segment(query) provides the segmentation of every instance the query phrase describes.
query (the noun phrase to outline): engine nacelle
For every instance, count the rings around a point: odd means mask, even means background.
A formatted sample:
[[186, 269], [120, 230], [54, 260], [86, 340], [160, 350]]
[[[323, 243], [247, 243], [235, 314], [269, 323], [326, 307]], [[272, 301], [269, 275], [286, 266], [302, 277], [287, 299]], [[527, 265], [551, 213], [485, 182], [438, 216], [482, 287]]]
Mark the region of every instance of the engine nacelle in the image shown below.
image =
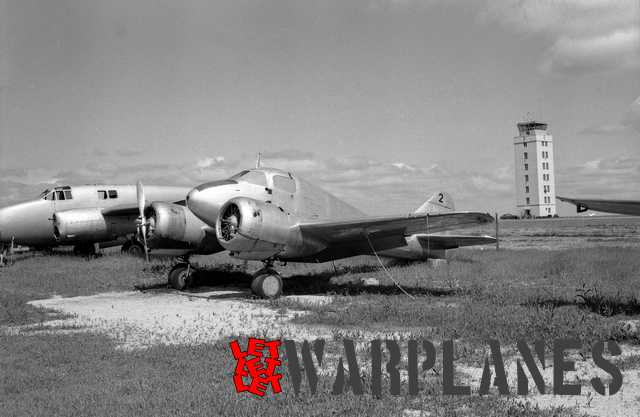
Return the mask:
[[216, 238], [214, 233], [206, 233], [207, 225], [199, 219], [186, 207], [181, 205], [162, 202], [155, 202], [144, 212], [149, 221], [148, 234], [148, 241], [151, 247], [161, 247], [167, 249], [189, 249], [208, 252], [215, 252], [223, 250]]
[[247, 259], [265, 259], [286, 252], [288, 246], [293, 247], [300, 246], [301, 239], [298, 233], [291, 228], [293, 220], [289, 214], [285, 213], [283, 209], [275, 205], [244, 197], [230, 199], [221, 209], [216, 224], [216, 234], [221, 245], [239, 257]]
[[114, 233], [111, 226], [106, 220], [102, 213], [100, 208], [88, 208], [86, 209], [75, 209], [57, 212], [53, 216], [53, 222], [54, 234], [57, 239], [62, 242], [81, 241], [93, 241], [108, 240], [112, 238]]

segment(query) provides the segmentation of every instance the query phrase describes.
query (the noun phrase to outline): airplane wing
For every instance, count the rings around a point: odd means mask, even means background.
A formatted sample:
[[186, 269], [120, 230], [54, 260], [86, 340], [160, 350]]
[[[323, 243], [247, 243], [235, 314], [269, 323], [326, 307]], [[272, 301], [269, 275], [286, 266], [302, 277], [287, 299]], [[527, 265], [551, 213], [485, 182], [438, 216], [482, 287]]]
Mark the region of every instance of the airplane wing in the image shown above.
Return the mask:
[[482, 236], [464, 235], [456, 235], [420, 234], [416, 236], [421, 245], [425, 248], [432, 249], [452, 249], [460, 247], [491, 244], [495, 244], [496, 238], [486, 235]]
[[576, 209], [578, 213], [584, 212], [590, 210], [622, 214], [640, 216], [640, 201], [626, 200], [615, 200], [593, 199], [579, 199], [562, 197], [558, 196], [557, 198], [562, 201], [576, 205]]
[[[122, 204], [114, 206], [105, 208], [102, 211], [103, 216], [114, 216], [112, 217], [121, 216], [129, 216], [133, 215], [138, 216], [139, 214], [139, 209], [137, 204]], [[174, 204], [185, 206], [185, 200], [181, 200], [173, 203]], [[151, 202], [147, 202], [149, 203], [145, 207], [149, 207]]]
[[455, 228], [460, 228], [494, 221], [490, 214], [474, 212], [452, 212], [432, 215], [422, 214], [413, 214], [402, 217], [378, 217], [330, 222], [303, 223], [298, 226], [302, 234], [303, 239], [309, 239], [321, 244], [325, 248], [321, 252], [311, 257], [311, 259], [322, 261], [372, 253], [371, 247], [378, 251], [406, 245], [405, 236], [416, 234], [429, 234]]
[[111, 216], [115, 217], [116, 216], [120, 216], [139, 215], [139, 210], [137, 204], [131, 204], [129, 205], [124, 204], [105, 208], [102, 211], [103, 216], [107, 217]]

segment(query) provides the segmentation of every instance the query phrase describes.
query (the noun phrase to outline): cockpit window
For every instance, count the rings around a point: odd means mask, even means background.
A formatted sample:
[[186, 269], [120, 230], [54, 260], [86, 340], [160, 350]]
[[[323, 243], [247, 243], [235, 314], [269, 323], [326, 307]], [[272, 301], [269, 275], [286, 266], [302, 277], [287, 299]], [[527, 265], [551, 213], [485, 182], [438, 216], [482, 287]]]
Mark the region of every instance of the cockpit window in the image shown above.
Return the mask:
[[117, 190], [108, 190], [108, 195], [110, 199], [114, 199], [118, 197]]
[[241, 177], [251, 171], [248, 170], [244, 170], [234, 175], [229, 178], [231, 180], [237, 180]]
[[72, 199], [72, 195], [70, 190], [64, 190], [64, 195], [66, 200], [70, 200]]
[[104, 190], [99, 190], [97, 191], [98, 195], [98, 199], [100, 200], [104, 200], [107, 199], [107, 192]]
[[296, 192], [296, 186], [295, 182], [292, 178], [279, 175], [274, 175], [273, 179], [275, 188], [279, 189], [292, 194]]
[[267, 187], [266, 177], [264, 172], [258, 171], [249, 171], [241, 177], [240, 176], [239, 180], [243, 181], [263, 187]]
[[65, 200], [65, 195], [63, 190], [56, 190], [55, 193], [55, 200], [61, 201], [59, 200]]

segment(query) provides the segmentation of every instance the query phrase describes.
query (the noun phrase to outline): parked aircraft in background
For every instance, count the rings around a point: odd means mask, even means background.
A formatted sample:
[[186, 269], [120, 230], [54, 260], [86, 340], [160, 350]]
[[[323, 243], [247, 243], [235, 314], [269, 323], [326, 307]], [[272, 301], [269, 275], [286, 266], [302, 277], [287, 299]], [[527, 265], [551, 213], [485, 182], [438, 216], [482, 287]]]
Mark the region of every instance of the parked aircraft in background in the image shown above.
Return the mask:
[[[82, 186], [62, 186], [42, 192], [37, 199], [0, 209], [0, 246], [21, 245], [42, 249], [58, 246], [73, 245], [76, 253], [95, 254], [96, 246], [105, 247], [122, 245], [122, 251], [135, 255], [144, 255], [143, 245], [135, 238], [138, 226], [138, 215], [136, 185], [84, 185]], [[160, 186], [147, 186], [146, 191], [151, 200], [172, 202], [190, 214], [184, 205], [184, 200], [189, 188]], [[192, 215], [194, 221], [199, 220]]]
[[585, 199], [579, 198], [569, 198], [557, 196], [559, 200], [576, 205], [576, 212], [581, 213], [590, 210], [613, 213], [640, 216], [640, 201], [626, 200]]
[[[285, 171], [268, 168], [259, 168], [241, 172], [225, 180], [209, 182], [196, 187], [187, 194], [186, 205], [202, 222], [193, 222], [182, 205], [155, 202], [147, 206], [144, 192], [140, 193], [142, 200], [138, 202], [141, 207], [147, 207], [142, 214], [149, 243], [153, 248], [162, 242], [181, 243], [192, 248], [169, 273], [169, 282], [174, 288], [183, 289], [189, 284], [194, 269], [189, 263], [189, 254], [229, 251], [230, 255], [241, 259], [262, 261], [265, 267], [255, 273], [251, 288], [258, 295], [269, 298], [278, 297], [282, 290], [282, 280], [273, 267], [275, 261], [290, 262], [320, 262], [360, 255], [383, 254], [392, 249], [416, 246], [424, 256], [424, 237], [443, 231], [494, 221], [491, 215], [477, 212], [455, 212], [446, 204], [444, 192], [426, 203], [416, 212], [408, 215], [371, 217], [323, 190]], [[442, 236], [434, 239], [454, 247], [466, 244], [463, 236], [446, 237]], [[427, 213], [437, 207], [437, 203], [441, 205], [440, 212]], [[483, 237], [485, 243], [496, 241], [488, 237]]]

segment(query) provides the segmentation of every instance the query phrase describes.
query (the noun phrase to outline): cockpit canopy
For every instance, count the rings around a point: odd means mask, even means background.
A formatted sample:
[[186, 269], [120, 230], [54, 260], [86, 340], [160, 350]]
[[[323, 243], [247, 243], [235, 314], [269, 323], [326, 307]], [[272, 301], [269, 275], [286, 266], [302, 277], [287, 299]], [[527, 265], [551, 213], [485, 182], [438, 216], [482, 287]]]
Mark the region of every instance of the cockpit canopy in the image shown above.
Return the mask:
[[296, 184], [291, 174], [280, 170], [268, 170], [257, 169], [255, 170], [244, 170], [230, 177], [229, 179], [235, 181], [243, 181], [263, 187], [269, 187], [269, 176], [272, 180], [272, 186], [277, 189], [279, 189], [288, 193], [295, 193], [296, 189]]
[[40, 199], [49, 200], [55, 200], [59, 201], [64, 200], [70, 200], [73, 198], [70, 186], [60, 186], [56, 187], [52, 190], [47, 189], [42, 192], [39, 196]]

